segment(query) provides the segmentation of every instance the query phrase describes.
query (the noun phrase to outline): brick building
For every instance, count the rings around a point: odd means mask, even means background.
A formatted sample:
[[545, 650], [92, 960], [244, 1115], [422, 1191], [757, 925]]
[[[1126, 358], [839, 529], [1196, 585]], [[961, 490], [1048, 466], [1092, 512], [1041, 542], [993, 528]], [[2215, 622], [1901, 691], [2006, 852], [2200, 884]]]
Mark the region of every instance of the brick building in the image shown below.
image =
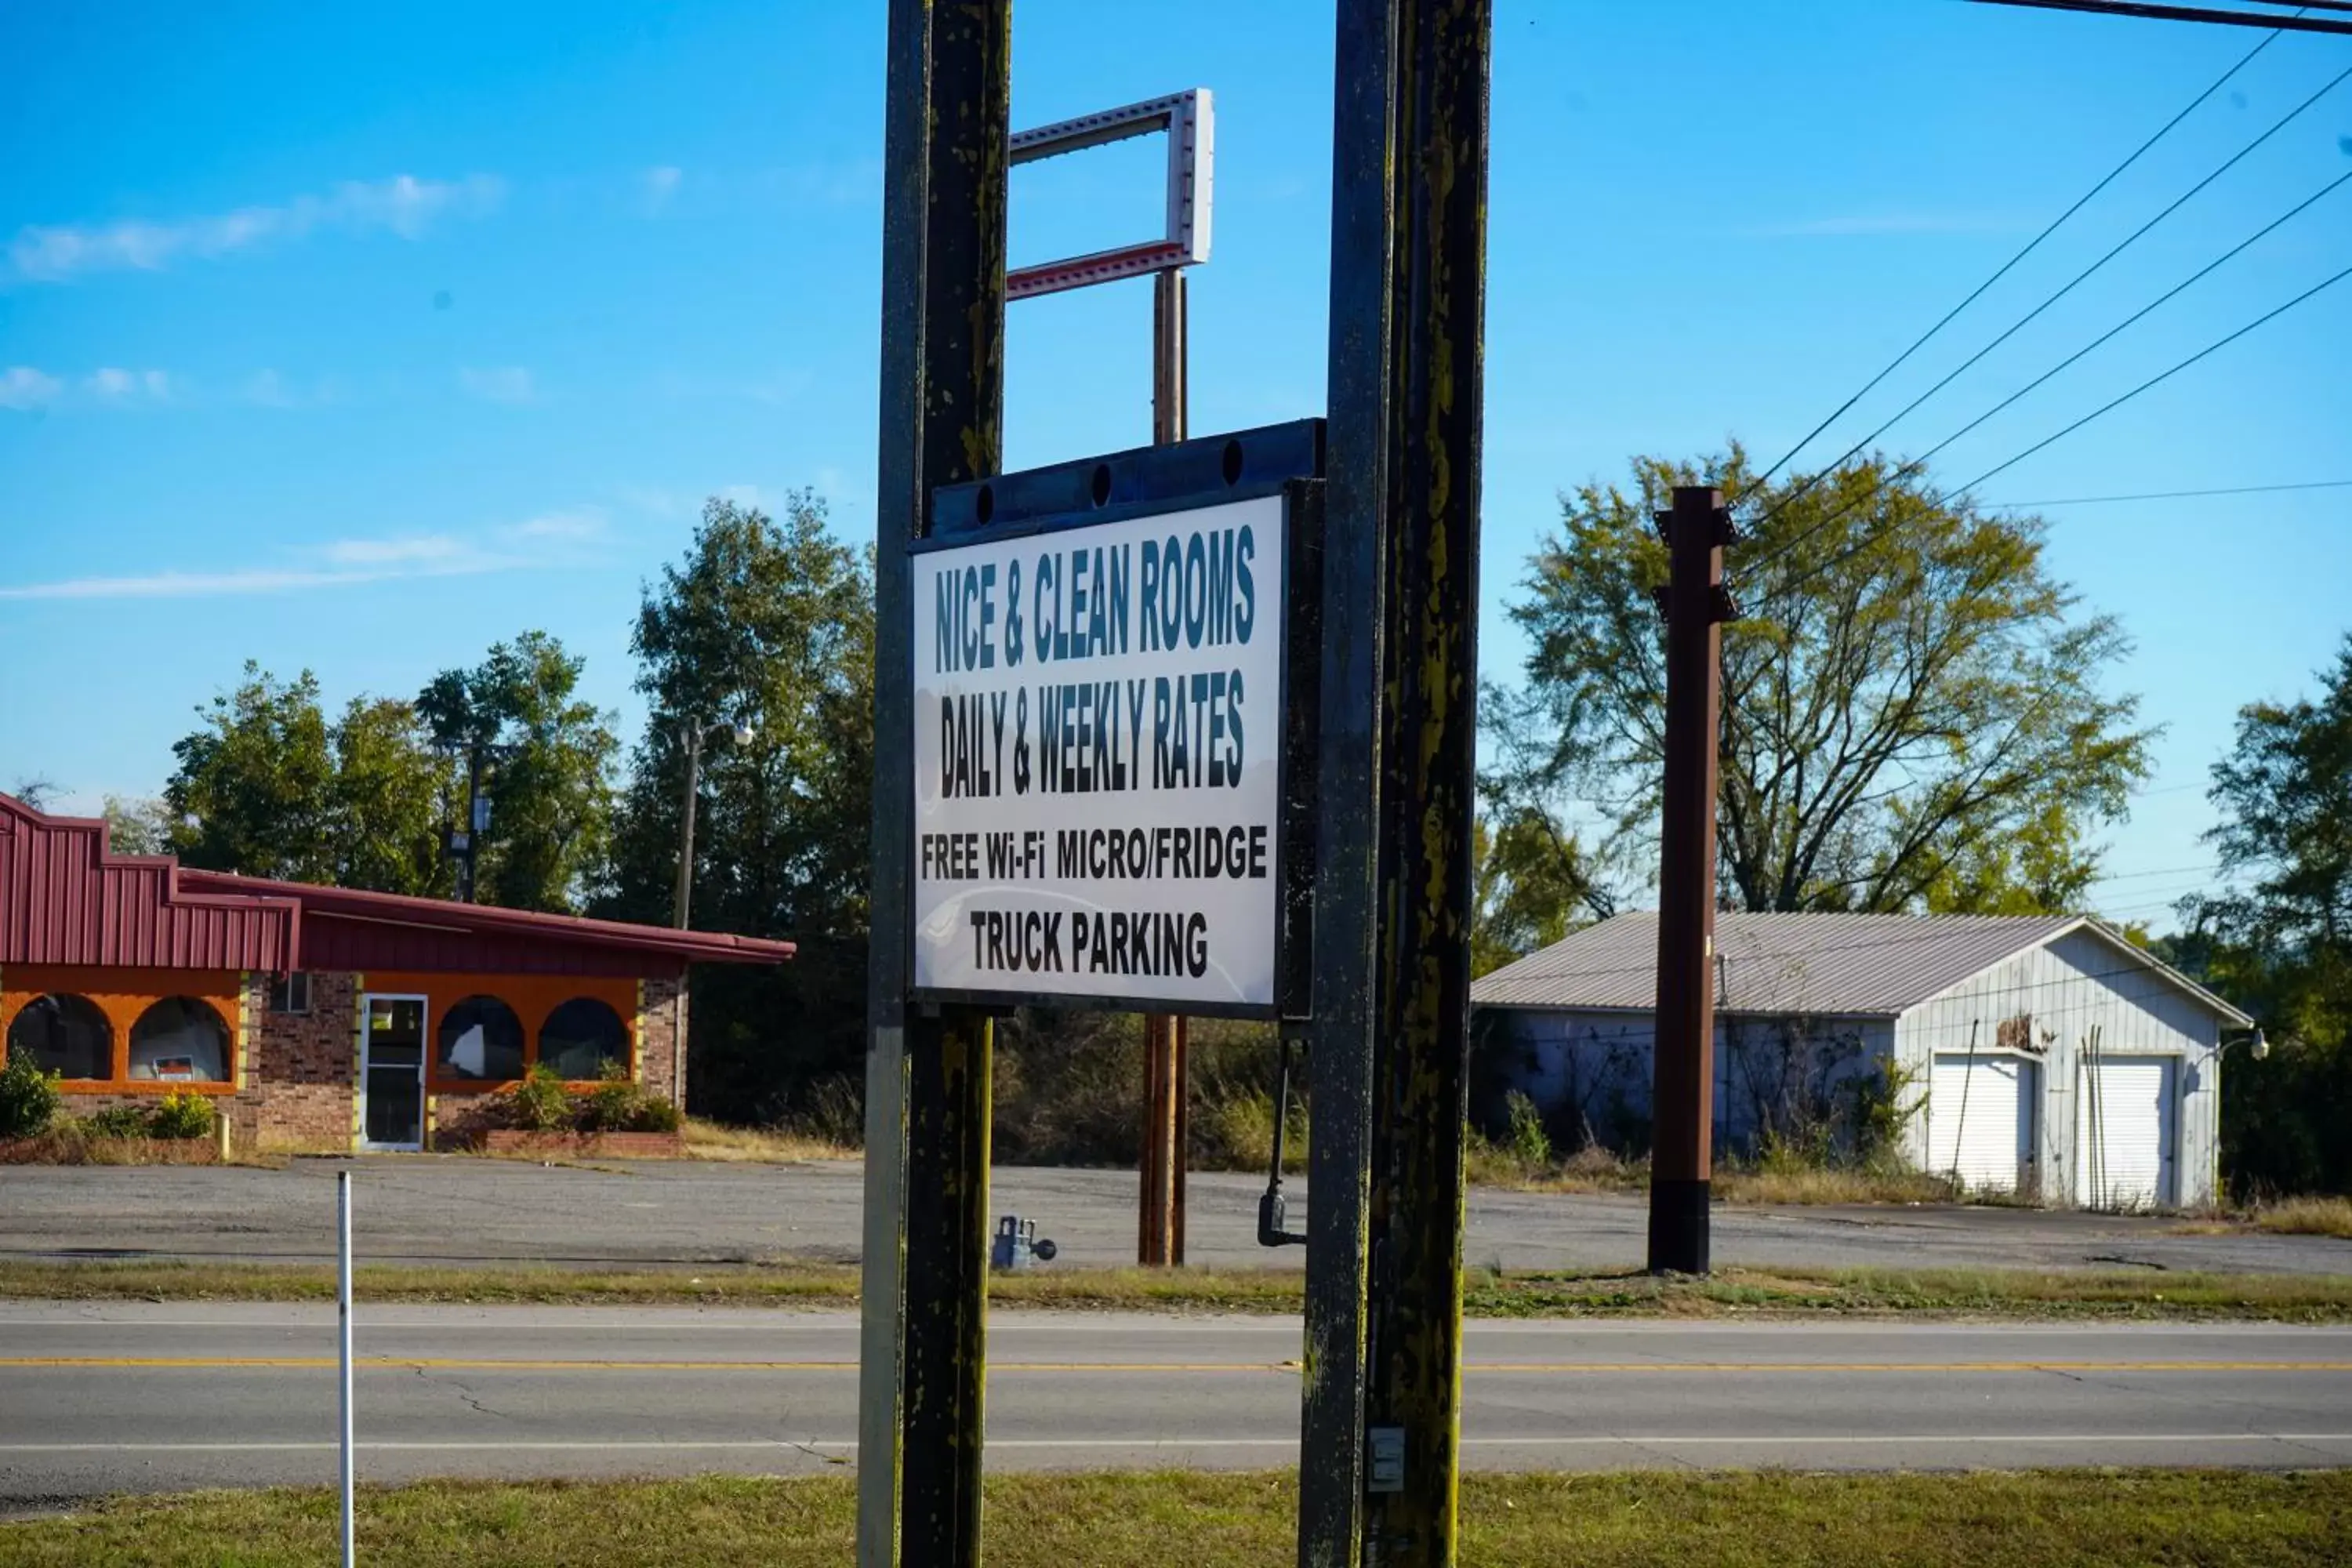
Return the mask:
[[689, 963], [784, 963], [792, 943], [283, 882], [182, 868], [171, 858], [113, 854], [103, 821], [51, 816], [0, 794], [0, 1037], [60, 1074], [78, 1111], [184, 1089], [214, 1098], [241, 1144], [304, 1149], [420, 1149], [465, 1142], [480, 1130], [489, 1097], [541, 1062], [584, 1088], [616, 1065], [648, 1091], [684, 1103]]

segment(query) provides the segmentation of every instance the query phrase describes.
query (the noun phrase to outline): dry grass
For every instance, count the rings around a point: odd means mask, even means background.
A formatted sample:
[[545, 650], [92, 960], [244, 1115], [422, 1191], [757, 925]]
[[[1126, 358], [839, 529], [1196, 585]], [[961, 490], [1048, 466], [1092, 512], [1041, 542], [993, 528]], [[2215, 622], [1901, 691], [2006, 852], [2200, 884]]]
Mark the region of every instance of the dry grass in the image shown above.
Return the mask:
[[2352, 1239], [2352, 1198], [2338, 1196], [2306, 1196], [2282, 1200], [2256, 1207], [2251, 1217], [2256, 1229], [2287, 1234], [2314, 1235]]
[[77, 1125], [68, 1122], [29, 1138], [0, 1141], [0, 1164], [112, 1165], [199, 1165], [222, 1163], [213, 1139], [157, 1139], [146, 1137], [93, 1137]]
[[1955, 1185], [1947, 1178], [1899, 1168], [1767, 1166], [1754, 1169], [1728, 1168], [1717, 1172], [1710, 1190], [1727, 1203], [1763, 1205], [1941, 1204], [1956, 1201]]
[[[1461, 1484], [1461, 1559], [1498, 1568], [1575, 1562], [1589, 1568], [1763, 1568], [1798, 1563], [1832, 1568], [2090, 1568], [2151, 1563], [2268, 1564], [2290, 1568], [2341, 1563], [2352, 1530], [2352, 1471], [2273, 1474], [2200, 1470], [2048, 1470], [2019, 1473], [1468, 1475]], [[852, 1561], [856, 1483], [845, 1475], [814, 1478], [516, 1484], [446, 1481], [362, 1491], [358, 1556], [374, 1568], [463, 1563], [494, 1568], [690, 1568], [754, 1563], [797, 1568]], [[1296, 1481], [1286, 1472], [1003, 1475], [987, 1480], [983, 1527], [988, 1562], [1001, 1568], [1160, 1568], [1178, 1552], [1189, 1568], [1267, 1568], [1294, 1560]], [[336, 1510], [331, 1491], [305, 1489], [121, 1500], [67, 1516], [0, 1525], [0, 1562], [26, 1568], [294, 1567], [332, 1561]]]
[[[1724, 1269], [1706, 1279], [1654, 1278], [1641, 1272], [1466, 1272], [1463, 1298], [1466, 1315], [1487, 1318], [1848, 1316], [2352, 1321], [2352, 1277], [2128, 1271]], [[856, 1303], [859, 1279], [854, 1265], [790, 1263], [603, 1271], [527, 1266], [472, 1268], [362, 1267], [354, 1289], [362, 1303], [499, 1303], [571, 1305], [667, 1305], [845, 1309]], [[992, 1279], [991, 1300], [1007, 1308], [1289, 1313], [1301, 1308], [1302, 1276], [1289, 1268], [1045, 1268]], [[52, 1263], [0, 1260], [0, 1298], [45, 1300], [329, 1300], [333, 1293], [332, 1271], [320, 1268], [178, 1263]]]
[[688, 1117], [681, 1127], [688, 1157], [705, 1161], [789, 1163], [821, 1159], [856, 1159], [861, 1150], [814, 1134], [785, 1129], [746, 1128]]

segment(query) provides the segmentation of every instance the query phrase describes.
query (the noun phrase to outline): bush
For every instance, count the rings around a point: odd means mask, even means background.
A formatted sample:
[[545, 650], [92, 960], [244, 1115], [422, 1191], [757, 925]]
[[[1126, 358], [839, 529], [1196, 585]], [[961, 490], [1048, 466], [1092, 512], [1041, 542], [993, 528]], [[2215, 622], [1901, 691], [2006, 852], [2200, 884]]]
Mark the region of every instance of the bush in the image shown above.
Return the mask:
[[203, 1138], [212, 1133], [215, 1119], [213, 1107], [205, 1097], [188, 1091], [173, 1091], [149, 1110], [145, 1119], [147, 1134], [158, 1139], [184, 1140]]
[[0, 1138], [32, 1138], [45, 1132], [58, 1114], [62, 1098], [58, 1087], [60, 1075], [41, 1069], [28, 1052], [9, 1052], [5, 1065], [0, 1065]]
[[658, 1096], [646, 1095], [641, 1098], [625, 1131], [640, 1132], [672, 1133], [679, 1131], [683, 1123], [682, 1112], [676, 1104]]
[[524, 1078], [499, 1095], [497, 1114], [504, 1125], [524, 1131], [552, 1132], [570, 1130], [574, 1125], [575, 1110], [563, 1081], [551, 1067], [534, 1063]]
[[125, 1140], [149, 1136], [149, 1113], [146, 1107], [136, 1104], [119, 1104], [106, 1107], [79, 1120], [78, 1128], [87, 1138]]
[[1531, 1098], [1523, 1091], [1514, 1089], [1506, 1097], [1506, 1109], [1507, 1122], [1505, 1147], [1511, 1155], [1531, 1166], [1548, 1165], [1552, 1160], [1553, 1150], [1541, 1113]]
[[630, 1131], [646, 1098], [638, 1087], [628, 1079], [625, 1069], [615, 1063], [607, 1065], [597, 1086], [582, 1098], [576, 1125], [585, 1132]]

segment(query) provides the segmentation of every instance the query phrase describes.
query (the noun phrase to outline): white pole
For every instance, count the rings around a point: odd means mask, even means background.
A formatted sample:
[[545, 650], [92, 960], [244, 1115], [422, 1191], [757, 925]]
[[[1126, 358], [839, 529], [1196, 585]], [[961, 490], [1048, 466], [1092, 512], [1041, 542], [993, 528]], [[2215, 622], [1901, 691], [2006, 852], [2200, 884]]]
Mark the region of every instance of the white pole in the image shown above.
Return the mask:
[[352, 1290], [351, 1172], [345, 1170], [338, 1172], [338, 1303], [339, 1318], [341, 1542], [343, 1568], [352, 1568], [355, 1562], [353, 1427]]

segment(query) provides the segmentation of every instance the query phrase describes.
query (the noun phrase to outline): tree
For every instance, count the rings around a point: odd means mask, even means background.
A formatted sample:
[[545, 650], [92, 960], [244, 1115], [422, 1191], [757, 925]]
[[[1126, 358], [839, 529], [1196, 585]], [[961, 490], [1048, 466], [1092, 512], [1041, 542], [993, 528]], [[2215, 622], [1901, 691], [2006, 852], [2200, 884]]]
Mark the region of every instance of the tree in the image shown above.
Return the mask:
[[197, 708], [204, 725], [173, 744], [178, 767], [166, 784], [165, 798], [173, 818], [169, 847], [189, 866], [297, 881], [332, 882], [336, 869], [331, 789], [336, 766], [315, 677], [306, 668], [293, 682], [282, 682], [248, 659], [237, 688]]
[[1652, 522], [1677, 485], [1712, 484], [1742, 500], [1748, 531], [1727, 556], [1741, 618], [1725, 627], [1718, 858], [1724, 893], [1748, 910], [1980, 911], [2064, 909], [2077, 901], [2097, 869], [2096, 826], [2123, 815], [2128, 786], [2146, 774], [2151, 731], [2134, 727], [2137, 699], [2105, 694], [2100, 682], [2130, 646], [2113, 617], [2083, 613], [2078, 595], [2046, 574], [2040, 519], [1989, 515], [1874, 455], [1821, 479], [1759, 485], [1738, 447], [1698, 463], [1635, 458], [1633, 492], [1591, 483], [1562, 501], [1562, 528], [1538, 550], [1510, 615], [1532, 642], [1522, 691], [1489, 695], [1497, 763], [1487, 780], [1490, 796], [1552, 809], [1581, 802], [1602, 816], [1599, 859], [1619, 870], [1654, 868], [1664, 707], [1662, 630], [1652, 593], [1666, 580], [1667, 552]]
[[446, 893], [450, 880], [439, 837], [452, 788], [450, 764], [434, 752], [409, 703], [355, 697], [331, 727], [324, 717], [316, 679], [309, 670], [285, 683], [248, 660], [239, 687], [198, 710], [205, 723], [173, 746], [179, 763], [162, 803], [106, 801], [115, 847], [127, 852], [174, 851], [190, 866], [366, 889], [427, 895]]
[[699, 773], [693, 919], [703, 929], [793, 939], [801, 944], [797, 961], [777, 971], [747, 970], [697, 976], [695, 1068], [689, 1079], [697, 1107], [743, 1119], [773, 1117], [826, 1076], [852, 1070], [864, 1052], [864, 1000], [874, 742], [871, 729], [874, 637], [871, 558], [831, 536], [823, 500], [803, 490], [789, 497], [781, 520], [714, 498], [684, 558], [646, 591], [632, 646], [642, 664], [637, 684], [652, 704], [617, 830], [610, 911], [653, 921], [672, 918], [687, 736], [700, 730], [709, 736]]
[[1591, 883], [1577, 841], [1539, 808], [1507, 808], [1498, 816], [1482, 816], [1474, 827], [1474, 910], [1472, 956], [1474, 975], [1482, 975], [1563, 939], [1574, 926], [1581, 908], [1603, 918], [1614, 909], [1604, 893]]
[[2352, 1191], [2352, 636], [2347, 636], [2316, 700], [2252, 704], [2241, 710], [2233, 751], [2214, 767], [2210, 798], [2226, 815], [2210, 835], [2225, 873], [2249, 879], [2239, 892], [2185, 900], [2190, 929], [2176, 945], [2176, 956], [2262, 1019], [2275, 1046], [2267, 1062], [2236, 1056], [2223, 1077], [2222, 1136], [2224, 1167], [2238, 1191]]
[[490, 813], [489, 827], [477, 838], [477, 897], [507, 907], [558, 911], [574, 910], [587, 897], [606, 866], [614, 809], [613, 766], [618, 744], [603, 712], [575, 695], [583, 661], [568, 655], [558, 639], [541, 631], [527, 631], [511, 642], [493, 645], [480, 666], [441, 672], [421, 691], [415, 707], [434, 742], [455, 755], [482, 758]]
[[443, 826], [460, 783], [451, 760], [433, 748], [412, 704], [395, 700], [354, 697], [332, 733], [337, 764], [330, 799], [337, 831], [338, 885], [423, 897], [446, 897], [454, 890], [454, 868], [445, 851]]
[[109, 794], [103, 797], [101, 815], [109, 826], [109, 845], [113, 853], [128, 855], [163, 855], [170, 852], [173, 820], [168, 805], [160, 798], [129, 797]]

